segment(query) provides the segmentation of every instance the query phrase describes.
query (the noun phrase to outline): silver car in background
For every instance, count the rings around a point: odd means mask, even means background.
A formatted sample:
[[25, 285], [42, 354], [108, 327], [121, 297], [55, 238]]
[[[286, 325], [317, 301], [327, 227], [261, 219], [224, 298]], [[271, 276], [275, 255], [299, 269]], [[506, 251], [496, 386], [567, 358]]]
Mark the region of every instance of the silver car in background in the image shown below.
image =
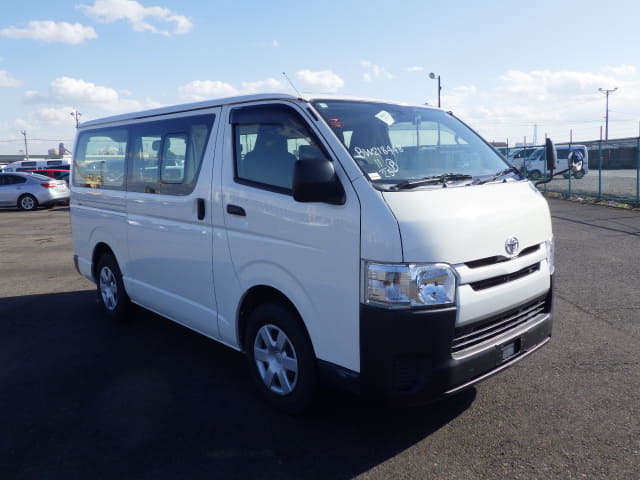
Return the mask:
[[0, 173], [0, 206], [16, 206], [23, 210], [34, 210], [40, 206], [52, 206], [69, 200], [69, 190], [66, 183], [62, 180], [56, 180], [49, 177], [37, 174], [23, 173], [18, 172], [14, 173]]

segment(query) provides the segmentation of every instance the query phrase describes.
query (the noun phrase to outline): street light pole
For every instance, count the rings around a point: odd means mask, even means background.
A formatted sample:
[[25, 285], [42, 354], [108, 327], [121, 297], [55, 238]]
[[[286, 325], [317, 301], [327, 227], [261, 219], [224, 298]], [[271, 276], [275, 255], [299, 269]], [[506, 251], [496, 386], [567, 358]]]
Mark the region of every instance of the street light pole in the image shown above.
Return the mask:
[[437, 79], [438, 89], [438, 106], [440, 109], [441, 105], [441, 79], [440, 75], [434, 75], [436, 74], [432, 72], [429, 74], [429, 78], [434, 79], [438, 78]]
[[605, 94], [606, 98], [606, 103], [605, 124], [605, 142], [609, 141], [608, 140], [608, 133], [609, 113], [608, 100], [609, 94], [614, 92], [618, 89], [617, 87], [612, 89], [607, 89], [599, 88], [598, 91]]
[[21, 133], [24, 137], [25, 151], [25, 155], [27, 160], [29, 160], [28, 148], [27, 141], [27, 132], [23, 130]]
[[79, 118], [82, 114], [76, 110], [75, 111], [70, 113], [71, 116], [75, 117], [76, 128], [78, 128], [79, 124]]

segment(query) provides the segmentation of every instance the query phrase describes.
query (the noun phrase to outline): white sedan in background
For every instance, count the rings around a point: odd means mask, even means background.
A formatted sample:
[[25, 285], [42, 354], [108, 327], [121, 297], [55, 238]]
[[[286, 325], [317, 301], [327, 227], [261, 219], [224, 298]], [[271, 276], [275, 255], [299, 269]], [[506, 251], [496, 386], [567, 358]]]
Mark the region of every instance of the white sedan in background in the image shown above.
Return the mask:
[[14, 173], [0, 173], [0, 206], [16, 206], [23, 210], [34, 210], [40, 206], [52, 206], [69, 200], [69, 190], [66, 183], [62, 180], [56, 180], [49, 177], [37, 174], [23, 173], [18, 172]]

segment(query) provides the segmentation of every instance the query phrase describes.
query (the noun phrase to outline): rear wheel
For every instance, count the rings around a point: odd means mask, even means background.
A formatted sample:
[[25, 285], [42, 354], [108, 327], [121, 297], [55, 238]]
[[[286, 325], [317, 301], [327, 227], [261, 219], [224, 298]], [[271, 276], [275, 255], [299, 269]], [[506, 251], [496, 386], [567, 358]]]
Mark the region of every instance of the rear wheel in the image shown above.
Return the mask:
[[103, 254], [98, 263], [97, 276], [97, 289], [101, 302], [107, 313], [111, 318], [118, 321], [122, 321], [126, 318], [130, 305], [130, 300], [125, 290], [120, 270], [113, 254], [109, 253]]
[[302, 326], [297, 315], [282, 304], [264, 304], [257, 307], [251, 314], [249, 319], [245, 344], [249, 369], [254, 382], [263, 398], [278, 409], [291, 414], [301, 413], [311, 405], [317, 384], [316, 364], [314, 352], [306, 331]]
[[18, 200], [18, 206], [21, 210], [30, 211], [35, 210], [38, 206], [38, 202], [36, 198], [32, 195], [28, 194], [23, 194]]

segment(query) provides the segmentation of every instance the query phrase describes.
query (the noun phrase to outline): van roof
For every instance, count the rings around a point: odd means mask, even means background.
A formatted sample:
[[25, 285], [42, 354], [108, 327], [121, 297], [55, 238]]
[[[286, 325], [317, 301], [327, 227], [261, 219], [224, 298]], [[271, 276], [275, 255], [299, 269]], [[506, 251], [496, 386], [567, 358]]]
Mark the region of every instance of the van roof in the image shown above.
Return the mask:
[[[244, 95], [207, 100], [198, 102], [175, 105], [105, 117], [80, 123], [79, 129], [127, 120], [133, 120], [175, 113], [194, 111], [226, 105], [252, 102], [256, 101], [279, 100], [295, 100], [310, 101], [314, 99], [328, 99], [362, 101], [369, 101], [393, 104], [407, 105], [403, 103], [377, 99], [333, 95], [331, 94], [309, 94], [296, 96], [284, 93], [265, 93], [261, 94]], [[430, 106], [425, 106], [428, 108], [437, 108]]]

